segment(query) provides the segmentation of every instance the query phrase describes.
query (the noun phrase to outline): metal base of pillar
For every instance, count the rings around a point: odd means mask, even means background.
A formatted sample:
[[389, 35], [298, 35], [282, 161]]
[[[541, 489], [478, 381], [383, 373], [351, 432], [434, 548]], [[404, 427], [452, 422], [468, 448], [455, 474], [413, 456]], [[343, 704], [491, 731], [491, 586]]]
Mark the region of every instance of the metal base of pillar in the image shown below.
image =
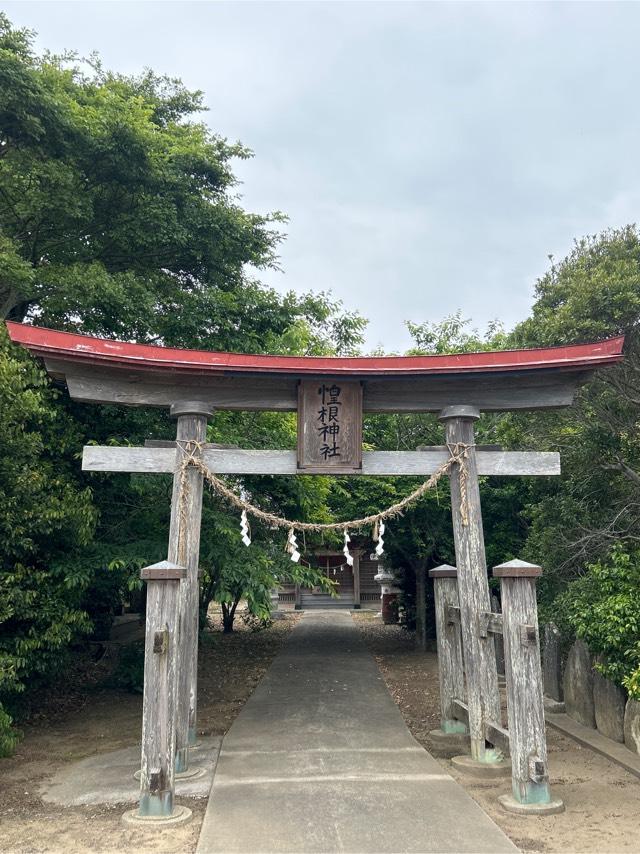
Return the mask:
[[511, 762], [503, 760], [496, 762], [480, 762], [467, 755], [454, 756], [451, 760], [452, 766], [457, 770], [475, 777], [489, 779], [504, 777], [510, 777], [512, 772]]
[[518, 802], [511, 794], [506, 794], [498, 797], [498, 801], [505, 810], [512, 813], [520, 815], [546, 815], [562, 813], [565, 809], [564, 803], [558, 799], [554, 799], [547, 803], [538, 803], [526, 804]]
[[162, 827], [186, 822], [192, 818], [192, 811], [184, 806], [176, 805], [171, 814], [166, 816], [148, 815], [146, 816], [140, 815], [137, 809], [127, 811], [122, 815], [122, 820], [124, 824], [144, 825], [148, 827]]

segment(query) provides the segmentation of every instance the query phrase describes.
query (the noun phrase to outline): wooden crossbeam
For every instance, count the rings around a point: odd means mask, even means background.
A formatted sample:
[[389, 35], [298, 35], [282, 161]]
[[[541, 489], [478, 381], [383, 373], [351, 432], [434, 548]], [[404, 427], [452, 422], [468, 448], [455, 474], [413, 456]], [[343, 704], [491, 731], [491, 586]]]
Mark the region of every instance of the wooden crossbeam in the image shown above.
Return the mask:
[[[82, 469], [88, 471], [143, 473], [172, 473], [175, 466], [175, 449], [171, 447], [123, 447], [88, 445], [83, 450]], [[227, 448], [213, 448], [205, 446], [203, 453], [204, 463], [217, 474], [292, 475], [298, 474], [296, 452], [287, 450], [247, 450]], [[477, 451], [478, 475], [517, 476], [547, 476], [560, 474], [560, 456], [554, 452], [517, 452]], [[432, 474], [448, 459], [448, 451], [439, 449], [419, 451], [380, 451], [363, 453], [362, 474], [377, 476], [413, 475], [419, 476]]]
[[[484, 725], [484, 733], [486, 740], [501, 750], [506, 756], [510, 751], [510, 735], [508, 730], [499, 723], [495, 721], [487, 720]], [[452, 704], [455, 718], [468, 725], [469, 721], [468, 705], [461, 700], [453, 699]]]

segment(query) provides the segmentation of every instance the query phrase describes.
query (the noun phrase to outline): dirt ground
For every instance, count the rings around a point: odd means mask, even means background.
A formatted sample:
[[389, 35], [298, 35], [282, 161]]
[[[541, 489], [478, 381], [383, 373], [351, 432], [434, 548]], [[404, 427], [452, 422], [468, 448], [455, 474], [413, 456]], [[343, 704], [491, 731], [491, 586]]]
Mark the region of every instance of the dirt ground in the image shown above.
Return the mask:
[[[42, 707], [23, 730], [25, 735], [13, 757], [0, 760], [0, 852], [92, 852], [125, 851], [183, 852], [195, 850], [207, 799], [176, 799], [193, 810], [194, 820], [159, 832], [133, 829], [122, 824], [123, 806], [61, 808], [43, 803], [38, 794], [39, 787], [61, 764], [135, 744], [140, 740], [142, 696], [103, 686], [105, 663], [95, 664], [95, 672], [85, 673], [82, 689], [71, 674], [71, 685], [65, 683], [70, 674], [60, 674], [60, 688], [47, 696]], [[221, 735], [225, 733], [265, 672], [288, 635], [297, 617], [293, 615], [259, 632], [251, 632], [237, 619], [237, 632], [227, 635], [217, 632], [205, 635], [201, 644], [199, 670], [199, 734], [204, 735]]]
[[[552, 792], [565, 802], [565, 813], [550, 816], [522, 817], [505, 812], [498, 804], [497, 796], [510, 790], [509, 779], [477, 782], [456, 772], [447, 759], [439, 760], [523, 852], [550, 852], [578, 854], [589, 852], [640, 852], [640, 780], [613, 763], [550, 728], [547, 733]], [[412, 636], [398, 626], [383, 626], [379, 618], [364, 612], [354, 617], [370, 650], [374, 655], [391, 693], [398, 704], [407, 724], [415, 738], [429, 750], [431, 746], [428, 735], [430, 730], [438, 728], [440, 721], [437, 661], [435, 653], [416, 653]]]

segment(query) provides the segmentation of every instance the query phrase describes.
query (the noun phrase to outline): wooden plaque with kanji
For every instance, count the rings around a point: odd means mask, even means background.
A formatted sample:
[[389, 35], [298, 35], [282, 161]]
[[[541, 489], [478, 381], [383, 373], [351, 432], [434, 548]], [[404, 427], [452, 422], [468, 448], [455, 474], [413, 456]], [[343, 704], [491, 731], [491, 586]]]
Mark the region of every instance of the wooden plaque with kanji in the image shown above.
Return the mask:
[[298, 401], [298, 468], [300, 472], [318, 474], [347, 474], [361, 471], [362, 463], [362, 386], [360, 382], [329, 379], [323, 380], [303, 380], [299, 382]]

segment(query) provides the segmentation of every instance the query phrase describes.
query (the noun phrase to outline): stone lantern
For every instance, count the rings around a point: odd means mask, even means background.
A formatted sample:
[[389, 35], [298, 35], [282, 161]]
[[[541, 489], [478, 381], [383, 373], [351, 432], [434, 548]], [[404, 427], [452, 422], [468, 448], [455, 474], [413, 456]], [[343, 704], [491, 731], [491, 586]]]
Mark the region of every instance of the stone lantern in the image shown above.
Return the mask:
[[382, 564], [378, 572], [373, 578], [381, 585], [382, 615], [383, 624], [393, 624], [398, 622], [397, 610], [394, 606], [398, 598], [399, 590], [395, 583], [396, 579], [393, 573]]

